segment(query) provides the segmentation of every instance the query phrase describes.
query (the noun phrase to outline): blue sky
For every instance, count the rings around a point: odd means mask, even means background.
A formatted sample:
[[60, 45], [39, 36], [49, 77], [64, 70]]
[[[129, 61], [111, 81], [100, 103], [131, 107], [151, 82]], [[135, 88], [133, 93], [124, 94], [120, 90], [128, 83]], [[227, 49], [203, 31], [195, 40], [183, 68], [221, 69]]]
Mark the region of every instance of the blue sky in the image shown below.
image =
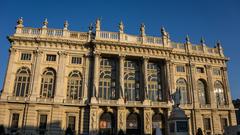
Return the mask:
[[70, 24], [69, 29], [79, 31], [87, 31], [88, 25], [98, 17], [102, 17], [102, 30], [117, 31], [117, 26], [120, 20], [122, 20], [125, 26], [125, 32], [132, 34], [139, 34], [139, 27], [142, 22], [144, 22], [146, 26], [146, 31], [147, 35], [160, 36], [160, 27], [163, 25], [170, 34], [171, 40], [179, 42], [184, 42], [185, 36], [188, 34], [192, 43], [199, 43], [201, 37], [204, 37], [207, 45], [213, 47], [216, 41], [220, 40], [224, 48], [225, 55], [231, 58], [228, 64], [229, 78], [233, 99], [240, 98], [240, 67], [240, 63], [239, 59], [240, 53], [240, 47], [239, 43], [240, 35], [240, 0], [197, 0], [193, 1], [187, 0], [167, 0], [163, 1], [159, 0], [81, 0], [12, 0], [0, 0], [0, 59], [1, 63], [0, 68], [0, 90], [2, 87], [7, 66], [8, 52], [10, 45], [5, 36], [11, 35], [14, 31], [14, 28], [16, 24], [16, 20], [20, 17], [24, 17], [24, 25], [32, 27], [41, 27], [44, 19], [47, 16], [49, 24], [48, 26], [54, 28], [62, 28], [64, 20], [68, 20], [69, 24]]

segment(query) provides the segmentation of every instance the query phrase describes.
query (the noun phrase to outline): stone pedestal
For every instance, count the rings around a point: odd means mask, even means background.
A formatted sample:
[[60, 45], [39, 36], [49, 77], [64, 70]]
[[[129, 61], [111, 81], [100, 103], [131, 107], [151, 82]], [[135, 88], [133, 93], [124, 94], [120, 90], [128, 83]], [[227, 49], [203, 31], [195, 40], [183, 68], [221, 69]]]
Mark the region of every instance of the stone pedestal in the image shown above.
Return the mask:
[[183, 110], [177, 106], [174, 106], [169, 118], [168, 124], [169, 126], [168, 134], [171, 135], [189, 135], [188, 130], [188, 119]]

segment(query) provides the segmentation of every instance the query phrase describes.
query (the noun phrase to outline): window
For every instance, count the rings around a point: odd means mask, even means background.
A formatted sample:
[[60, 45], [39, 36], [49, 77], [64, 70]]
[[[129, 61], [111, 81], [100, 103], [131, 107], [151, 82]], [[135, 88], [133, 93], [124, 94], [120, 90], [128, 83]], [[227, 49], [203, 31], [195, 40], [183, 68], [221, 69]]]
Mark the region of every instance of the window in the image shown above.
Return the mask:
[[80, 71], [75, 70], [73, 71], [69, 74], [68, 81], [67, 96], [68, 99], [80, 99], [82, 96], [82, 77]]
[[73, 131], [75, 131], [75, 127], [76, 117], [74, 116], [68, 116], [68, 125], [67, 123], [68, 127], [66, 128], [69, 128]]
[[116, 61], [115, 63], [114, 59], [106, 58], [102, 58], [100, 64], [100, 69], [99, 92], [99, 97], [103, 99], [115, 99], [116, 97]]
[[216, 101], [218, 105], [224, 105], [225, 103], [225, 98], [223, 86], [221, 82], [220, 81], [216, 81], [214, 85], [214, 92]]
[[48, 54], [47, 53], [46, 61], [56, 61], [56, 55]]
[[11, 126], [11, 130], [12, 132], [16, 132], [18, 128], [19, 120], [19, 113], [13, 113], [12, 116]]
[[52, 98], [54, 97], [55, 85], [56, 73], [54, 69], [50, 68], [46, 68], [42, 75], [41, 88], [41, 94], [40, 94], [42, 98]]
[[155, 101], [162, 100], [162, 94], [160, 74], [160, 65], [159, 65], [156, 63], [149, 62], [148, 65], [148, 70], [147, 68], [148, 72], [148, 96], [150, 100]]
[[176, 84], [177, 84], [176, 88], [178, 88], [176, 90], [180, 92], [180, 98], [181, 96], [180, 100], [180, 104], [187, 104], [188, 102], [188, 97], [187, 84], [185, 80], [186, 79], [181, 78], [177, 80]]
[[199, 96], [199, 98], [200, 104], [205, 105], [205, 104], [209, 104], [208, 96], [206, 82], [204, 80], [200, 79], [197, 81], [197, 85]]
[[41, 114], [39, 118], [39, 134], [44, 135], [46, 131], [47, 127], [47, 115], [45, 114]]
[[224, 130], [224, 128], [228, 126], [228, 122], [227, 118], [221, 118], [221, 120], [220, 121], [222, 130]]
[[185, 72], [185, 67], [183, 66], [177, 66], [176, 69], [177, 72]]
[[154, 114], [152, 117], [152, 131], [154, 135], [156, 134], [156, 129], [159, 128], [161, 128], [159, 129], [163, 132], [161, 133], [164, 133], [164, 124], [165, 126], [164, 120], [164, 116], [162, 114], [158, 113], [159, 114]]
[[204, 73], [204, 68], [202, 67], [197, 67], [197, 73]]
[[221, 70], [218, 68], [213, 68], [213, 75], [220, 76], [221, 74]]
[[81, 57], [72, 57], [71, 63], [74, 64], [81, 64], [82, 60]]
[[125, 96], [127, 100], [132, 101], [139, 101], [140, 99], [140, 78], [139, 63], [138, 61], [126, 60], [125, 59], [124, 66], [124, 82]]
[[21, 60], [27, 60], [25, 61], [30, 60], [31, 60], [31, 53], [22, 53], [21, 56]]
[[23, 68], [20, 68], [17, 72], [15, 80], [14, 93], [15, 96], [26, 97], [28, 96], [29, 92], [30, 76], [30, 72], [29, 68], [25, 67], [21, 67]]
[[204, 129], [207, 135], [210, 135], [211, 133], [211, 122], [210, 118], [203, 118], [203, 121]]

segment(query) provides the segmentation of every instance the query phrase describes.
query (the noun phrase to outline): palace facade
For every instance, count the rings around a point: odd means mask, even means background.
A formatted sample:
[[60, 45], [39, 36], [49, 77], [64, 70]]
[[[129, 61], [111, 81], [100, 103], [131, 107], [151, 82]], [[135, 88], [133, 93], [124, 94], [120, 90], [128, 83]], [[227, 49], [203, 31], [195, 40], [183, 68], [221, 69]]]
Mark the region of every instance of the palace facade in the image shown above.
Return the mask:
[[93, 135], [100, 134], [118, 134], [121, 132], [130, 135], [136, 134], [140, 135], [153, 134], [156, 128], [160, 128], [165, 135], [167, 135], [169, 128], [167, 122], [173, 105], [171, 98], [174, 93], [179, 92], [181, 96], [180, 103], [180, 107], [183, 108], [188, 118], [189, 126], [189, 134], [196, 134], [198, 128], [200, 128], [207, 134], [223, 134], [224, 127], [230, 125], [236, 125], [236, 119], [235, 112], [232, 102], [228, 80], [227, 65], [228, 58], [224, 56], [223, 49], [219, 41], [213, 49], [205, 45], [204, 39], [197, 45], [191, 43], [188, 36], [185, 43], [177, 43], [170, 40], [169, 34], [163, 27], [161, 30], [161, 37], [155, 37], [147, 36], [145, 32], [145, 25], [141, 23], [140, 30], [140, 35], [137, 36], [124, 33], [124, 26], [122, 22], [119, 23], [119, 32], [114, 32], [102, 31], [99, 18], [94, 26], [90, 25], [88, 32], [77, 32], [68, 30], [68, 22], [64, 22], [64, 29], [51, 29], [47, 27], [48, 23], [47, 19], [44, 20], [42, 28], [31, 28], [23, 26], [23, 19], [21, 18], [17, 21], [16, 32], [12, 35], [8, 37], [11, 45], [9, 53], [9, 59], [2, 93], [0, 99], [0, 125], [5, 126], [5, 131], [9, 133], [36, 134], [65, 134], [66, 132], [76, 134], [89, 134]]

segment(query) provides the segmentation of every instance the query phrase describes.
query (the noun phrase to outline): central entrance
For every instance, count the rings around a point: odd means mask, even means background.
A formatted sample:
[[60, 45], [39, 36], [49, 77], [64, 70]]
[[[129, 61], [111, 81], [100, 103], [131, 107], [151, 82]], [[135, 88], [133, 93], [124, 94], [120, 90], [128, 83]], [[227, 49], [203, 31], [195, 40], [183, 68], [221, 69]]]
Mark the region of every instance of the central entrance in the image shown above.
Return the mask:
[[127, 135], [140, 135], [141, 131], [140, 126], [141, 121], [140, 123], [140, 118], [138, 114], [136, 113], [132, 113], [128, 115], [126, 123], [127, 128], [126, 131]]
[[114, 124], [113, 115], [110, 113], [106, 112], [102, 114], [100, 118], [99, 127], [100, 128], [99, 131], [99, 135], [113, 135], [114, 133]]

